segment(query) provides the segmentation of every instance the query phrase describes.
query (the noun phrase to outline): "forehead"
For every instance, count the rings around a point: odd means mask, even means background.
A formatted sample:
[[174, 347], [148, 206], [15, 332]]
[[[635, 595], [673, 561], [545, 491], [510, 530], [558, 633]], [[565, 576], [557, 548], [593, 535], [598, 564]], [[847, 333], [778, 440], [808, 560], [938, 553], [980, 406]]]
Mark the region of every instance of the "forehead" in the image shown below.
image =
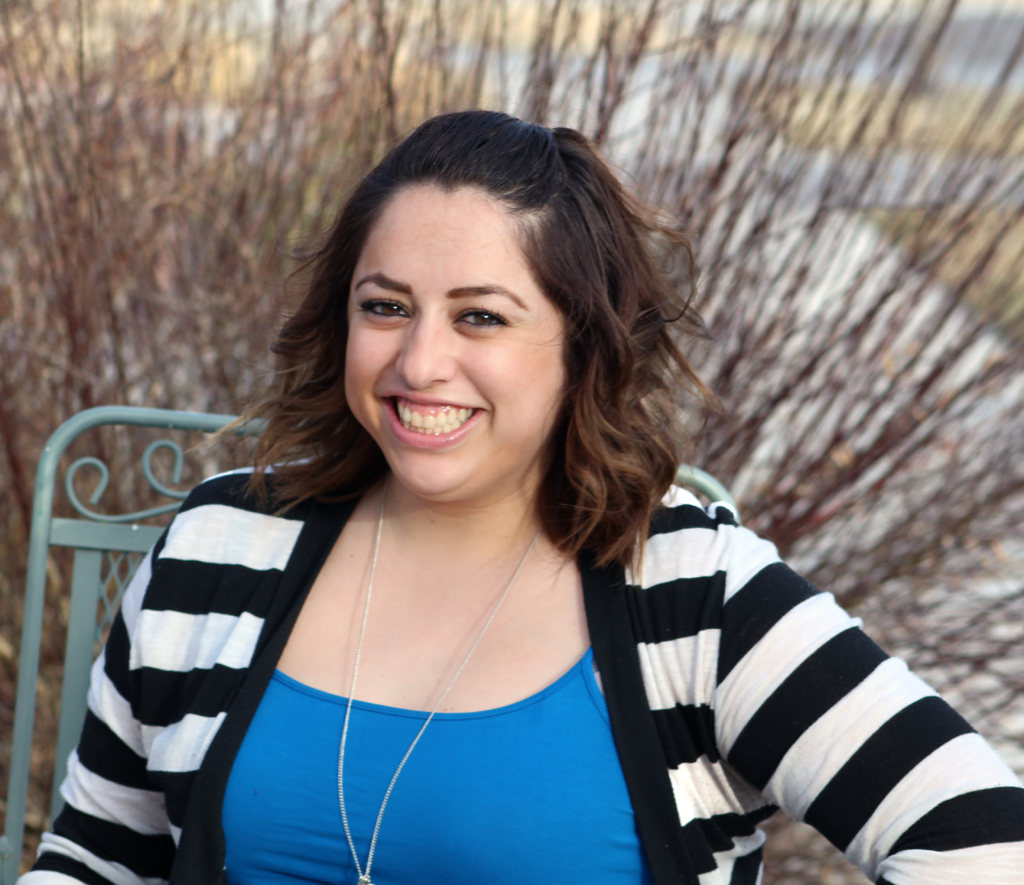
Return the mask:
[[408, 283], [415, 289], [446, 281], [451, 286], [477, 285], [485, 282], [498, 283], [516, 291], [523, 288], [539, 291], [521, 246], [518, 227], [512, 215], [496, 201], [479, 190], [468, 188], [446, 191], [432, 185], [417, 185], [402, 189], [387, 204], [371, 230], [359, 258], [355, 280], [363, 273], [379, 271]]
[[513, 232], [511, 214], [496, 200], [480, 189], [473, 187], [443, 188], [431, 182], [404, 186], [394, 193], [387, 202], [373, 230], [391, 229], [405, 221], [426, 223], [428, 215], [435, 222], [442, 221], [458, 230], [480, 224], [499, 229], [508, 234]]

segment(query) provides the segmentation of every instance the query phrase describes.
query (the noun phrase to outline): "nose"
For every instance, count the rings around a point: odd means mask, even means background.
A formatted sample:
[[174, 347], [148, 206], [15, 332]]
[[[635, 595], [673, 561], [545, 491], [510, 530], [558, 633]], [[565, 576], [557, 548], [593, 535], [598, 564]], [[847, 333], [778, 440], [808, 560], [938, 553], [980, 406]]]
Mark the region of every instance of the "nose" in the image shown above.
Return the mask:
[[410, 389], [423, 390], [452, 379], [456, 364], [453, 335], [444, 323], [421, 314], [407, 326], [396, 368]]

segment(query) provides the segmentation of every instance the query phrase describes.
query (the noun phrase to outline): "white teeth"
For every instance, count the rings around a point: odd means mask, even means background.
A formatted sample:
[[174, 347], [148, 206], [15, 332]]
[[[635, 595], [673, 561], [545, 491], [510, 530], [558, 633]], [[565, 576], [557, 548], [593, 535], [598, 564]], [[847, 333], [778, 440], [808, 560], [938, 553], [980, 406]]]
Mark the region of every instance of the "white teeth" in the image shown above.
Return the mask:
[[403, 425], [408, 429], [415, 429], [420, 432], [430, 435], [438, 435], [451, 432], [459, 427], [474, 414], [475, 410], [465, 408], [451, 409], [433, 414], [424, 415], [401, 402], [397, 402], [396, 406], [399, 417]]

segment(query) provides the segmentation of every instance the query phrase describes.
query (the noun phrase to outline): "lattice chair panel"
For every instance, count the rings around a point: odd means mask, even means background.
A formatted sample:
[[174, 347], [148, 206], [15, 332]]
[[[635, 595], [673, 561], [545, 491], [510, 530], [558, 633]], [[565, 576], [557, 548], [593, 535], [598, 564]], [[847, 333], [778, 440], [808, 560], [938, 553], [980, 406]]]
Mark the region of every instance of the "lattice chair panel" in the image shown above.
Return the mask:
[[100, 576], [100, 590], [97, 604], [96, 655], [105, 644], [107, 636], [119, 607], [122, 596], [145, 556], [139, 553], [110, 551], [103, 555]]

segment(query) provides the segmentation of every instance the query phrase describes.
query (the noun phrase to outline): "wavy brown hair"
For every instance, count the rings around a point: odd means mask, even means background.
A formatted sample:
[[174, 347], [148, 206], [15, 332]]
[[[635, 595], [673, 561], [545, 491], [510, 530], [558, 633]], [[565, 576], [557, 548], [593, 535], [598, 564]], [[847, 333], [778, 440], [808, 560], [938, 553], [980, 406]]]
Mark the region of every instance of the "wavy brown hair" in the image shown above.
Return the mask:
[[[379, 480], [388, 468], [381, 451], [350, 411], [344, 393], [347, 308], [352, 275], [367, 236], [390, 200], [405, 187], [428, 184], [450, 191], [464, 187], [477, 188], [499, 203], [518, 221], [523, 251], [538, 284], [564, 317], [566, 377], [563, 405], [548, 448], [546, 468], [536, 504], [542, 525], [554, 544], [570, 556], [591, 549], [598, 563], [632, 563], [650, 516], [669, 486], [688, 445], [680, 403], [686, 397], [704, 411], [715, 402], [679, 347], [702, 336], [702, 325], [692, 306], [697, 278], [690, 241], [630, 195], [585, 137], [573, 129], [532, 125], [501, 113], [475, 110], [441, 115], [424, 122], [358, 183], [325, 239], [303, 267], [309, 285], [300, 307], [284, 324], [273, 347], [280, 369], [271, 391], [242, 417], [267, 419], [267, 427], [258, 444], [250, 489], [265, 496], [267, 470], [274, 464], [274, 498], [286, 507], [312, 497], [334, 499], [359, 495]], [[666, 274], [666, 261], [675, 262], [672, 284]]]

